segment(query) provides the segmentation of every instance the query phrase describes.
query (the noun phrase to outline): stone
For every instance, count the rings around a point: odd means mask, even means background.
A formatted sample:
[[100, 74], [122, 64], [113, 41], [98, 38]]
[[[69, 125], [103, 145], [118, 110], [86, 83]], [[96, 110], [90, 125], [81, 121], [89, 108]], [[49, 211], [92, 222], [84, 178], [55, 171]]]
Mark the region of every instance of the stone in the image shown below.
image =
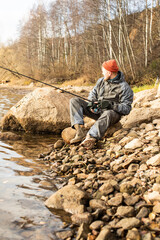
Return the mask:
[[148, 164], [146, 165], [159, 166], [160, 164], [160, 153], [152, 157], [146, 162]]
[[155, 191], [151, 192], [144, 194], [144, 198], [146, 202], [150, 204], [151, 203], [155, 201], [159, 201], [160, 203], [160, 193], [158, 191]]
[[142, 207], [136, 216], [136, 218], [140, 219], [143, 218], [147, 217], [149, 213], [149, 212], [148, 208], [144, 207]]
[[39, 182], [40, 187], [51, 189], [53, 188], [53, 184], [50, 183], [50, 182], [43, 180]]
[[95, 209], [100, 209], [105, 210], [106, 209], [106, 205], [104, 201], [99, 199], [93, 199], [89, 201], [89, 205], [92, 209], [97, 210]]
[[131, 206], [119, 206], [117, 209], [116, 216], [127, 217], [132, 217], [134, 214], [134, 208]]
[[109, 226], [104, 226], [101, 230], [99, 234], [96, 239], [97, 240], [106, 240], [110, 238], [111, 233], [109, 228], [107, 227]]
[[123, 199], [123, 198], [122, 194], [120, 194], [114, 197], [109, 200], [108, 201], [108, 205], [111, 206], [118, 206], [122, 203]]
[[151, 121], [153, 119], [160, 118], [160, 108], [158, 107], [157, 106], [156, 111], [152, 106], [149, 108], [144, 107], [138, 108], [133, 108], [129, 115], [124, 117], [120, 120], [120, 124], [121, 123], [123, 128], [132, 128], [136, 126], [138, 126], [142, 123]]
[[129, 230], [126, 237], [126, 240], [141, 240], [141, 237], [139, 232], [136, 228], [132, 228], [134, 229]]
[[71, 139], [73, 139], [74, 138], [76, 134], [76, 130], [70, 127], [67, 127], [69, 128], [65, 128], [61, 133], [61, 136], [64, 141], [68, 144], [70, 143]]
[[70, 213], [73, 214], [83, 213], [84, 211], [84, 205], [86, 202], [88, 198], [85, 192], [79, 189], [77, 186], [73, 185], [68, 185], [60, 189], [48, 198], [45, 202], [45, 204], [48, 208], [59, 209], [65, 210], [65, 211]]
[[149, 231], [148, 233], [143, 234], [142, 236], [142, 240], [153, 240], [152, 235]]
[[104, 183], [99, 189], [100, 192], [105, 196], [109, 194], [114, 191], [114, 190], [113, 186], [109, 183]]
[[82, 223], [78, 229], [77, 236], [76, 235], [76, 240], [78, 240], [83, 239], [81, 238], [87, 239], [88, 235], [88, 234], [90, 231], [89, 226], [86, 224]]
[[130, 183], [126, 182], [125, 182], [121, 184], [120, 187], [120, 191], [121, 193], [125, 193], [132, 194], [132, 193], [134, 189], [134, 188]]
[[123, 147], [126, 149], [134, 149], [139, 148], [143, 146], [143, 142], [141, 141], [137, 138], [134, 139], [128, 143]]
[[93, 222], [92, 222], [89, 227], [91, 230], [97, 230], [101, 229], [104, 225], [104, 222], [100, 220], [98, 220]]
[[12, 107], [2, 119], [1, 124], [3, 130], [10, 130], [30, 132], [36, 133], [42, 132], [46, 132], [59, 133], [66, 127], [70, 126], [69, 100], [71, 97], [68, 95], [61, 93], [57, 93], [53, 88], [47, 87], [38, 88], [24, 96], [17, 104]]
[[139, 195], [134, 195], [136, 196], [132, 195], [130, 196], [126, 196], [124, 199], [125, 204], [129, 206], [132, 206], [138, 202], [140, 198]]
[[65, 230], [67, 231], [56, 232], [56, 235], [59, 239], [64, 240], [68, 238], [73, 236], [74, 233], [73, 230]]
[[160, 202], [156, 203], [156, 204], [153, 208], [153, 212], [156, 213], [158, 213], [159, 215], [160, 211]]
[[62, 140], [58, 140], [54, 145], [55, 150], [56, 149], [61, 148], [64, 146], [64, 141]]
[[160, 184], [156, 183], [155, 183], [152, 188], [153, 191], [158, 191], [160, 194]]
[[72, 215], [71, 217], [72, 223], [79, 225], [83, 224], [81, 223], [90, 224], [92, 221], [92, 215], [88, 212], [83, 212], [85, 213], [80, 213]]
[[154, 130], [154, 125], [151, 123], [147, 123], [149, 124], [146, 124], [145, 128], [146, 132]]
[[0, 140], [6, 140], [15, 141], [23, 139], [22, 138], [22, 137], [14, 133], [10, 132], [0, 132]]
[[128, 172], [130, 173], [135, 172], [138, 170], [139, 166], [138, 164], [130, 164], [128, 168]]
[[116, 228], [123, 228], [125, 230], [129, 230], [135, 227], [139, 227], [140, 225], [140, 220], [134, 217], [130, 218], [125, 218], [121, 220], [116, 224]]

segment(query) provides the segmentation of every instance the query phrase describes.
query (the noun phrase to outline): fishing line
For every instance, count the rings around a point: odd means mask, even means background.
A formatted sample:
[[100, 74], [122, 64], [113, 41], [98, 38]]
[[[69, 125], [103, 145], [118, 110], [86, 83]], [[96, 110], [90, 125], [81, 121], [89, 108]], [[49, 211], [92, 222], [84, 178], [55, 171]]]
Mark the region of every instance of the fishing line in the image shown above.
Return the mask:
[[24, 77], [32, 80], [43, 84], [54, 88], [58, 90], [62, 90], [61, 91], [69, 94], [80, 98], [86, 101], [91, 102], [92, 102], [92, 101], [85, 98], [76, 94], [70, 92], [60, 88], [48, 83], [46, 83], [40, 80], [36, 79], [32, 77], [30, 77], [21, 73], [17, 72], [5, 67], [1, 66], [0, 67], [1, 68], [5, 70], [10, 72], [15, 75], [15, 74], [21, 76], [23, 76]]

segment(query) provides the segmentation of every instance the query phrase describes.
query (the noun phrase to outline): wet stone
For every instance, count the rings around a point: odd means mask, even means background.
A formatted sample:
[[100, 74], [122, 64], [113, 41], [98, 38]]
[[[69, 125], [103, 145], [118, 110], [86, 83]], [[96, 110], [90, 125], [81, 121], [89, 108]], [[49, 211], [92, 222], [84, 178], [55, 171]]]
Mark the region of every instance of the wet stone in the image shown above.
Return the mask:
[[73, 230], [66, 230], [68, 231], [57, 232], [56, 235], [59, 239], [64, 240], [68, 238], [73, 236], [74, 232]]

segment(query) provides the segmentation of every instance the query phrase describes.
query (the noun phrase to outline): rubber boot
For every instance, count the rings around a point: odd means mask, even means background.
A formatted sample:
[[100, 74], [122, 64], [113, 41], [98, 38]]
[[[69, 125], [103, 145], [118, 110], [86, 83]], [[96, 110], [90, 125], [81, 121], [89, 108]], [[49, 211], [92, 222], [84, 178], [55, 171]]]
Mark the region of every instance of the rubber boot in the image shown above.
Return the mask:
[[81, 127], [81, 126], [77, 124], [74, 126], [77, 131], [75, 136], [70, 142], [70, 144], [72, 144], [80, 142], [83, 140], [86, 134], [84, 130], [84, 127]]

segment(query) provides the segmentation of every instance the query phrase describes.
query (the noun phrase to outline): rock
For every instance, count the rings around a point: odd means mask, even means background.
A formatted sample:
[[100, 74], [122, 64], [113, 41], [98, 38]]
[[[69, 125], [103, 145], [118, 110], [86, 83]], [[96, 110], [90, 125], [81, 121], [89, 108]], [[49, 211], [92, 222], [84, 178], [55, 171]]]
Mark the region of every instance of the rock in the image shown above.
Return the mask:
[[126, 196], [124, 199], [125, 204], [129, 206], [135, 205], [135, 203], [137, 203], [139, 201], [140, 197], [139, 195], [134, 195], [136, 196], [132, 195], [130, 196]]
[[107, 227], [109, 226], [104, 226], [101, 230], [97, 238], [95, 239], [98, 240], [105, 240], [110, 238], [111, 233], [109, 228]]
[[92, 215], [90, 213], [86, 212], [82, 213], [80, 213], [72, 215], [71, 218], [71, 219], [74, 224], [81, 225], [82, 223], [89, 224], [92, 222]]
[[105, 196], [114, 191], [114, 190], [113, 186], [109, 183], [104, 183], [99, 189], [100, 192]]
[[122, 202], [123, 198], [122, 194], [118, 194], [118, 195], [112, 198], [108, 201], [108, 205], [113, 206], [119, 206]]
[[100, 209], [105, 210], [106, 209], [106, 205], [104, 201], [99, 199], [93, 199], [89, 201], [89, 205], [92, 209], [97, 210], [95, 209]]
[[139, 148], [143, 146], [143, 142], [141, 141], [137, 138], [134, 139], [130, 142], [125, 145], [125, 149], [134, 149]]
[[22, 130], [28, 132], [49, 132], [60, 133], [61, 130], [70, 125], [69, 102], [70, 96], [65, 94], [60, 93], [60, 94], [56, 92], [53, 88], [47, 87], [42, 88], [36, 88], [33, 92], [29, 93], [24, 97], [14, 106], [13, 106], [3, 118], [1, 122], [2, 129], [7, 130]]
[[153, 240], [152, 235], [151, 233], [146, 233], [142, 235], [142, 240]]
[[134, 208], [130, 206], [119, 206], [117, 209], [116, 216], [127, 217], [132, 217], [134, 214]]
[[59, 239], [64, 240], [68, 238], [73, 236], [74, 232], [73, 230], [65, 230], [67, 231], [56, 232], [56, 235]]
[[129, 168], [128, 166], [128, 171], [129, 173], [136, 172], [138, 170], [139, 166], [138, 164], [130, 164]]
[[159, 215], [160, 211], [160, 202], [156, 203], [156, 204], [153, 208], [153, 212], [156, 213], [158, 213]]
[[130, 183], [126, 182], [125, 182], [121, 184], [120, 187], [120, 191], [121, 193], [125, 193], [132, 194], [132, 193], [134, 189], [134, 188]]
[[90, 233], [89, 226], [86, 224], [82, 223], [78, 229], [77, 236], [76, 235], [76, 240], [78, 240], [83, 239], [81, 238], [87, 239], [88, 235], [89, 231]]
[[100, 220], [99, 220], [92, 222], [89, 227], [91, 230], [98, 230], [104, 226], [104, 222]]
[[62, 140], [58, 140], [54, 145], [55, 150], [56, 149], [61, 148], [64, 146], [64, 141]]
[[62, 131], [61, 136], [64, 141], [69, 144], [71, 139], [73, 139], [74, 138], [76, 134], [76, 130], [70, 127], [66, 128]]
[[156, 183], [160, 184], [160, 177], [159, 175], [156, 179]]
[[146, 124], [145, 128], [146, 132], [154, 130], [154, 125], [151, 123], [147, 123], [149, 124]]
[[59, 190], [51, 196], [45, 201], [45, 205], [49, 208], [58, 209], [66, 210], [64, 211], [74, 214], [83, 213], [84, 211], [84, 205], [87, 201], [87, 197], [86, 193], [74, 185], [68, 185]]
[[157, 107], [155, 112], [155, 109], [151, 107], [147, 108], [146, 107], [143, 107], [139, 108], [133, 108], [129, 115], [124, 117], [120, 120], [120, 124], [121, 123], [123, 128], [132, 128], [136, 126], [139, 126], [141, 123], [148, 122], [155, 119], [160, 118], [160, 108]]
[[134, 217], [130, 218], [125, 218], [121, 220], [116, 224], [116, 228], [123, 228], [125, 230], [129, 230], [135, 227], [139, 227], [140, 225], [140, 220]]
[[160, 194], [160, 184], [155, 183], [152, 188], [153, 191], [158, 191]]
[[146, 165], [159, 166], [160, 164], [160, 153], [152, 157], [146, 162], [148, 164]]
[[50, 189], [54, 187], [53, 186], [50, 182], [43, 180], [39, 182], [40, 187], [46, 188]]
[[144, 194], [144, 198], [147, 203], [150, 203], [151, 201], [151, 203], [155, 201], [159, 201], [160, 203], [160, 193], [157, 191], [152, 191], [154, 192], [149, 193], [151, 192]]
[[8, 140], [15, 141], [23, 139], [22, 138], [22, 137], [14, 133], [10, 132], [1, 132], [0, 135], [0, 140]]
[[136, 228], [132, 228], [134, 229], [129, 230], [126, 237], [126, 240], [141, 240], [141, 237], [137, 229]]
[[144, 207], [142, 207], [136, 216], [136, 218], [140, 219], [143, 218], [147, 217], [149, 213], [149, 212], [148, 208]]

